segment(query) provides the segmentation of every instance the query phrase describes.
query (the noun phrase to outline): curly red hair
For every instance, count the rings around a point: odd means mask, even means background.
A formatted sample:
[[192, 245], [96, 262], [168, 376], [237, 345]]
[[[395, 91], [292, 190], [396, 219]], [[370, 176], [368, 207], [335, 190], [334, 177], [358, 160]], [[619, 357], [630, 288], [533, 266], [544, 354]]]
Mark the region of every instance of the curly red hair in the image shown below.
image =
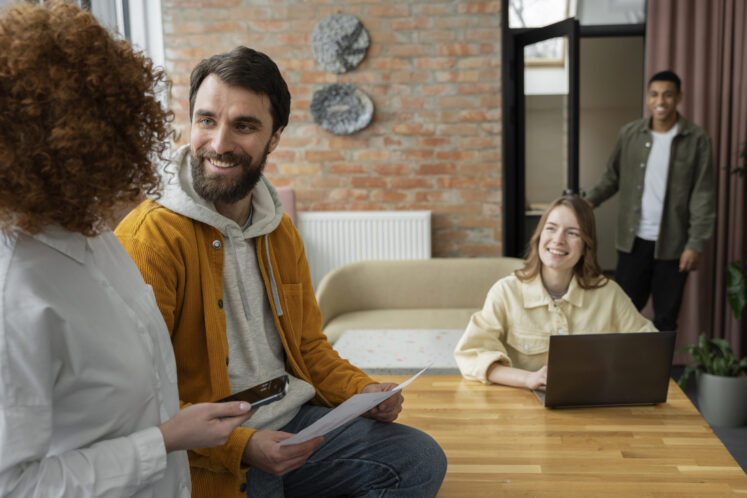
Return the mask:
[[131, 204], [143, 196], [156, 194], [161, 184], [154, 163], [165, 158], [170, 130], [171, 113], [164, 110], [156, 99], [156, 92], [166, 81], [163, 71], [154, 67], [151, 60], [136, 51], [125, 41], [114, 37], [89, 14], [71, 3], [55, 2], [48, 6], [20, 4], [6, 10], [0, 20], [0, 229], [6, 232], [20, 230], [35, 234], [48, 225], [58, 225], [68, 230], [90, 236], [100, 233], [113, 221], [118, 207], [125, 203]]

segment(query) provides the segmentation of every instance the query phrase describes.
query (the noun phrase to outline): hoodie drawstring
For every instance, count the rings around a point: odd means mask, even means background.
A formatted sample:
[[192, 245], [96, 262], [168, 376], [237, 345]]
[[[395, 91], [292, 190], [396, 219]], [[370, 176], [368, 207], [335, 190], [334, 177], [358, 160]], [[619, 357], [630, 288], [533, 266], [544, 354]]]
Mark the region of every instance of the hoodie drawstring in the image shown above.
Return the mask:
[[280, 302], [276, 282], [274, 278], [274, 274], [271, 261], [269, 249], [269, 241], [268, 234], [265, 234], [265, 246], [267, 262], [268, 262], [269, 271], [271, 287], [273, 298], [277, 312], [277, 316], [279, 317], [283, 315], [283, 311]]
[[[278, 318], [284, 314], [280, 303], [279, 296], [270, 258], [269, 247], [269, 242], [268, 235], [264, 234], [266, 253], [269, 270], [269, 275], [271, 286], [272, 296], [276, 311]], [[250, 314], [250, 309], [244, 285], [243, 278], [239, 277], [238, 280], [240, 293], [246, 318], [249, 320]], [[228, 235], [232, 249], [234, 258], [238, 268], [241, 268], [235, 241], [232, 235], [231, 227], [229, 226], [225, 230]]]

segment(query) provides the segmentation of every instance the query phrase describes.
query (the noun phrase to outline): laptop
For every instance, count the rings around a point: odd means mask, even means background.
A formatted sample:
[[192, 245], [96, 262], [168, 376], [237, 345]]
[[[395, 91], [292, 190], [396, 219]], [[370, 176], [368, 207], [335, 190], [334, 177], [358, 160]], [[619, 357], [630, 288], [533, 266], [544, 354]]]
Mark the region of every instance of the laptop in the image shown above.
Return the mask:
[[550, 336], [547, 383], [544, 391], [534, 390], [537, 396], [546, 408], [618, 405], [651, 405], [666, 401], [673, 357], [676, 332], [663, 332], [591, 334]]

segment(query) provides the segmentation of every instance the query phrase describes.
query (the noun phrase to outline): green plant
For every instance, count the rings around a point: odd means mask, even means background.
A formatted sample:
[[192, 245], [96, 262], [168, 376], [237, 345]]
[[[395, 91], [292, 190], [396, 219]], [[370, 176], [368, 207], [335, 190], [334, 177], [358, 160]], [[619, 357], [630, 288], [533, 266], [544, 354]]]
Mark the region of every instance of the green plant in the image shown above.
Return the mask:
[[679, 386], [684, 389], [690, 375], [697, 370], [714, 375], [731, 377], [735, 377], [739, 375], [743, 372], [747, 372], [747, 357], [737, 360], [731, 347], [728, 342], [722, 339], [708, 338], [703, 332], [699, 338], [698, 343], [684, 346], [678, 349], [681, 351], [688, 351], [692, 357], [692, 361], [686, 365], [678, 381]]
[[727, 264], [726, 269], [727, 300], [734, 316], [738, 321], [741, 317], [741, 313], [747, 302], [747, 289], [745, 275], [746, 266], [744, 261], [735, 260]]
[[739, 155], [742, 159], [743, 166], [739, 167], [739, 166], [732, 169], [732, 174], [738, 174], [744, 177], [747, 167], [747, 141], [744, 145], [743, 149]]
[[[738, 321], [741, 317], [742, 311], [747, 303], [747, 260], [736, 260], [727, 264], [726, 269], [727, 300], [734, 316]], [[734, 174], [744, 176], [747, 169], [747, 143], [746, 141], [740, 154], [739, 154], [742, 159], [742, 166], [730, 170]]]

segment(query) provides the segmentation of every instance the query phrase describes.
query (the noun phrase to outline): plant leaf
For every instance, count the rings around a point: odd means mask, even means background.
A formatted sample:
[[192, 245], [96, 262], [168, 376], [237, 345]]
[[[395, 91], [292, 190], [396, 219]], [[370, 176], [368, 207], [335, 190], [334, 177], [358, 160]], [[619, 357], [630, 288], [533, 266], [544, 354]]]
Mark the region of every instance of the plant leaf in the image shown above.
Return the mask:
[[690, 364], [685, 366], [681, 375], [677, 382], [677, 383], [682, 390], [686, 390], [687, 382], [690, 376], [690, 375], [697, 369]]
[[716, 347], [720, 354], [720, 357], [726, 358], [730, 358], [734, 357], [734, 354], [729, 343], [725, 339], [711, 338], [711, 344]]
[[726, 273], [727, 300], [734, 316], [738, 321], [741, 317], [741, 313], [747, 302], [747, 290], [745, 280], [745, 276], [742, 270], [742, 262], [738, 261], [732, 261], [725, 267]]

